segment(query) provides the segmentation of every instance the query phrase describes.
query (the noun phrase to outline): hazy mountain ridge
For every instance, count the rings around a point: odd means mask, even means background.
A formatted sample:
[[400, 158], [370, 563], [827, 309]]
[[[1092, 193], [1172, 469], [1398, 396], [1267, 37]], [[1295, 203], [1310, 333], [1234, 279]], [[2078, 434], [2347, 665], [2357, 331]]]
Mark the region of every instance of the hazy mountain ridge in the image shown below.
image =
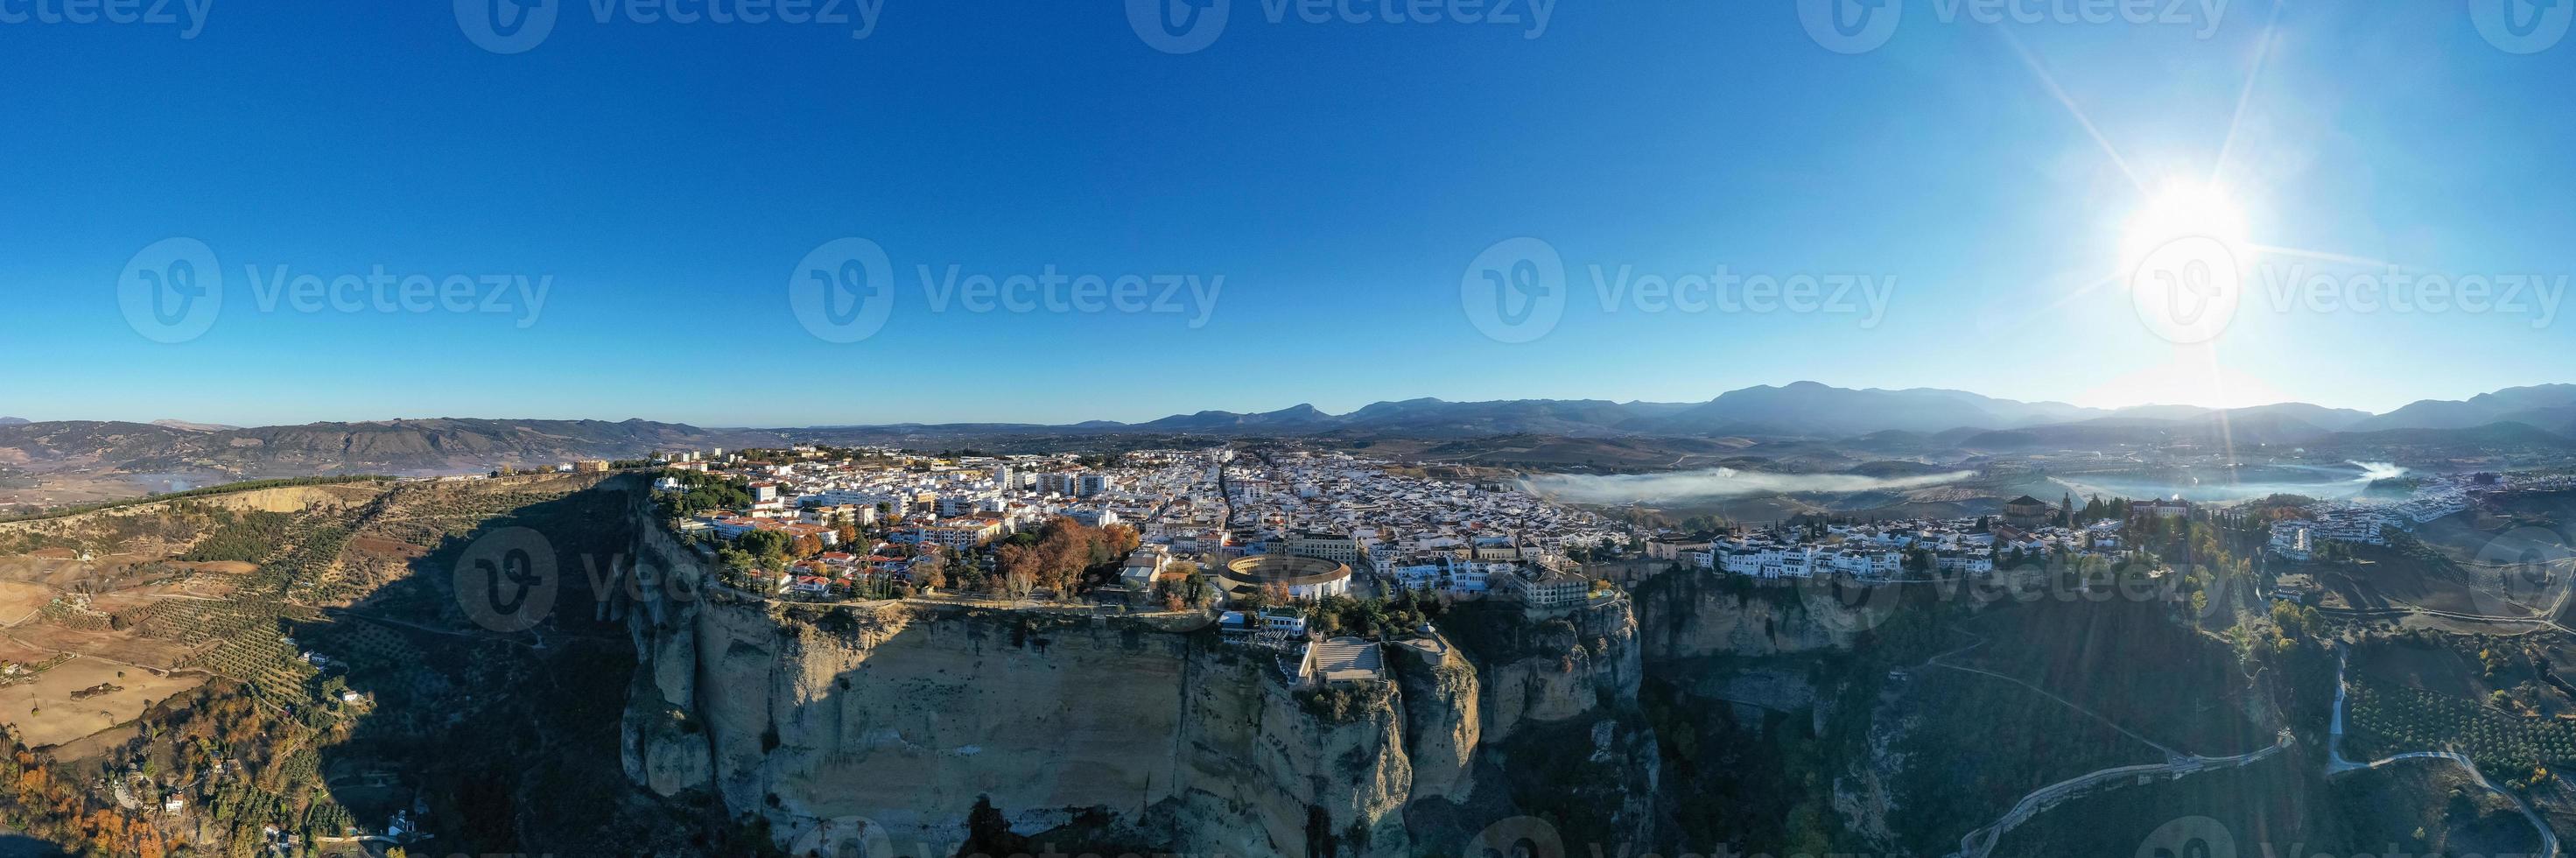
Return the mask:
[[[501, 464], [542, 465], [578, 459], [635, 457], [660, 449], [769, 446], [799, 441], [938, 443], [977, 436], [1169, 435], [1176, 444], [1191, 436], [1318, 436], [1351, 440], [1405, 438], [1489, 446], [1515, 437], [1545, 447], [1551, 438], [1618, 444], [1623, 439], [1661, 439], [1659, 448], [1694, 457], [1714, 456], [1761, 437], [1766, 448], [1820, 447], [1919, 455], [2184, 444], [2220, 449], [2404, 446], [2457, 442], [2557, 448], [2576, 447], [2576, 384], [2515, 388], [2456, 401], [2426, 400], [2383, 415], [2297, 403], [2218, 410], [2173, 405], [2102, 409], [2052, 402], [2023, 402], [1946, 389], [1852, 389], [1802, 382], [1735, 390], [1703, 403], [1618, 402], [1606, 400], [1512, 400], [1456, 402], [1432, 398], [1377, 402], [1338, 416], [1307, 403], [1269, 412], [1204, 411], [1140, 423], [1093, 421], [1065, 426], [1026, 424], [889, 424], [793, 429], [714, 429], [651, 421], [527, 420], [444, 418], [241, 428], [167, 420], [151, 424], [101, 421], [0, 422], [0, 461], [33, 470], [80, 468], [142, 473], [213, 470], [241, 478], [355, 472], [408, 474], [464, 472]], [[1733, 444], [1708, 450], [1670, 447], [1686, 441]]]
[[2562, 427], [2576, 421], [2576, 384], [2548, 384], [2511, 388], [2476, 395], [2466, 400], [2420, 400], [2390, 412], [2358, 421], [2352, 428], [2364, 431], [2391, 429], [2457, 429], [2501, 422], [2519, 422], [2544, 427]]
[[2195, 445], [2215, 449], [2248, 449], [2260, 447], [2292, 447], [2313, 443], [2336, 433], [2282, 413], [2213, 413], [2180, 420], [2125, 417], [2110, 417], [2070, 423], [1981, 432], [1957, 440], [1960, 447], [1969, 450], [1998, 452], [2033, 449], [2105, 448], [2142, 443]]
[[440, 418], [227, 429], [115, 422], [73, 421], [20, 424], [0, 427], [0, 460], [19, 459], [32, 466], [96, 466], [131, 472], [209, 469], [247, 477], [339, 473], [416, 473], [476, 470], [502, 464], [539, 465], [579, 459], [641, 456], [655, 450], [782, 443], [776, 433], [724, 430], [633, 420], [625, 422]]
[[1307, 403], [1271, 412], [1204, 411], [1135, 424], [1093, 421], [1057, 429], [1205, 432], [1366, 432], [1434, 437], [1470, 437], [1532, 433], [1585, 437], [1620, 435], [1712, 436], [1737, 435], [1854, 438], [1893, 431], [1933, 436], [2073, 424], [2099, 420], [2158, 421], [2206, 420], [2244, 423], [2269, 436], [2403, 428], [2466, 428], [2510, 419], [2557, 432], [2576, 432], [2576, 385], [2555, 385], [2486, 393], [2464, 403], [2425, 401], [2386, 415], [2294, 402], [2226, 409], [2154, 404], [2107, 410], [2051, 401], [2025, 402], [1942, 388], [1850, 389], [1803, 381], [1785, 385], [1742, 388], [1699, 403], [1545, 399], [1456, 402], [1430, 398], [1375, 402], [1343, 415], [1328, 414]]

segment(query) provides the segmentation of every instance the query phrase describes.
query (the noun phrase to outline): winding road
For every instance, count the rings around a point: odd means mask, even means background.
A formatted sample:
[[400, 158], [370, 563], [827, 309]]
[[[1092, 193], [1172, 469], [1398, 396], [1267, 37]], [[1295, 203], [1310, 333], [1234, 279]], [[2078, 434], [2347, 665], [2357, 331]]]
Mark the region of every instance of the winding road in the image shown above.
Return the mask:
[[[2151, 778], [2176, 779], [2196, 773], [2245, 766], [2287, 750], [2294, 737], [2285, 727], [2274, 745], [2248, 754], [2216, 758], [2185, 754], [2148, 739], [2091, 710], [2023, 680], [1987, 670], [1946, 663], [1944, 659], [1972, 650], [1986, 642], [1980, 637], [1972, 644], [1928, 658], [1921, 667], [1938, 667], [2004, 679], [2085, 714], [2123, 734], [2167, 754], [2168, 762], [2106, 768], [2045, 786], [2025, 796], [1994, 823], [1966, 834], [1953, 858], [1986, 858], [2002, 836], [2037, 814], [2071, 799], [2121, 785], [2124, 778], [2139, 784]], [[2460, 766], [2482, 787], [2509, 800], [2540, 835], [2543, 847], [2538, 858], [2559, 858], [2559, 838], [2542, 817], [2523, 799], [2491, 782], [2467, 755], [2448, 751], [2407, 752], [2368, 762], [2348, 760], [2340, 751], [2345, 728], [2348, 652], [2338, 643], [2337, 694], [2330, 721], [2329, 756], [2325, 775], [2332, 777], [2417, 760], [2447, 760]], [[2546, 611], [2532, 616], [2501, 616], [2437, 610], [2412, 605], [2373, 609], [2347, 609], [2338, 613], [2355, 616], [2424, 615], [2451, 619], [2529, 625], [2528, 631], [2547, 629], [2576, 634], [2556, 620], [2576, 596], [2576, 574], [2558, 585], [2558, 596]], [[2558, 558], [2549, 564], [2576, 563], [2576, 558]]]
[[2027, 795], [1995, 823], [1962, 837], [1960, 850], [1952, 858], [1984, 858], [2003, 835], [2037, 814], [2064, 802], [2096, 791], [2120, 786], [2123, 779], [2132, 779], [2129, 783], [2142, 783], [2155, 778], [2171, 780], [2206, 771], [2230, 769], [2252, 764], [2285, 751], [2293, 741], [2289, 731], [2283, 730], [2275, 744], [2250, 753], [2226, 757], [2185, 756], [2164, 763], [2123, 766], [2095, 771], [2044, 787]]
[[[2328, 613], [2358, 618], [2371, 619], [2419, 615], [2478, 622], [2519, 624], [2530, 626], [2515, 635], [2545, 628], [2576, 635], [2576, 631], [2556, 621], [2572, 599], [2576, 599], [2576, 556], [2545, 561], [2545, 565], [2553, 567], [2569, 563], [2571, 574], [2555, 586], [2558, 594], [2548, 609], [2535, 614], [2523, 616], [2481, 614], [2434, 609], [2403, 603], [2387, 607], [2331, 609]], [[2506, 568], [2497, 564], [2477, 563], [2473, 562], [2465, 565], [2485, 569]]]
[[2394, 763], [2423, 759], [2441, 759], [2458, 764], [2482, 787], [2507, 799], [2536, 828], [2543, 845], [2539, 858], [2556, 858], [2560, 853], [2558, 837], [2545, 821], [2520, 797], [2492, 783], [2468, 756], [2456, 752], [2436, 751], [2407, 752], [2368, 762], [2351, 761], [2342, 754], [2341, 743], [2344, 735], [2347, 688], [2348, 650], [2338, 644], [2337, 694], [2330, 722], [2328, 777], [2381, 768]]
[[2275, 744], [2249, 753], [2223, 757], [2207, 757], [2181, 752], [2138, 734], [2092, 710], [2018, 678], [1986, 670], [1945, 663], [1945, 659], [1982, 646], [1984, 639], [1963, 630], [1956, 630], [1978, 639], [1972, 644], [1928, 658], [1920, 667], [1939, 667], [2006, 680], [2092, 718], [2118, 732], [2158, 750], [2168, 758], [2162, 763], [2127, 765], [2098, 770], [2051, 784], [2027, 794], [1999, 819], [1964, 836], [1952, 858], [1985, 858], [2002, 836], [2039, 813], [2077, 797], [2129, 783], [2143, 783], [2150, 779], [2173, 780], [2200, 772], [2236, 768], [2263, 760], [2287, 750], [2294, 738], [2287, 729], [2280, 732]]

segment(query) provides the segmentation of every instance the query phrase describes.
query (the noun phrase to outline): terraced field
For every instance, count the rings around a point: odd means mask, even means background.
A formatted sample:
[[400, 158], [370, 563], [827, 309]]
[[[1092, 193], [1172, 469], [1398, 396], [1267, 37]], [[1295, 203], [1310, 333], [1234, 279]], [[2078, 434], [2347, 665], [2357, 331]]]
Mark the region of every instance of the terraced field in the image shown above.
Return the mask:
[[2491, 772], [2511, 773], [2576, 760], [2576, 720], [2527, 717], [2495, 708], [2480, 701], [2357, 678], [2349, 686], [2350, 720], [2347, 739], [2353, 756], [2366, 759], [2424, 750], [2454, 750], [2468, 755]]

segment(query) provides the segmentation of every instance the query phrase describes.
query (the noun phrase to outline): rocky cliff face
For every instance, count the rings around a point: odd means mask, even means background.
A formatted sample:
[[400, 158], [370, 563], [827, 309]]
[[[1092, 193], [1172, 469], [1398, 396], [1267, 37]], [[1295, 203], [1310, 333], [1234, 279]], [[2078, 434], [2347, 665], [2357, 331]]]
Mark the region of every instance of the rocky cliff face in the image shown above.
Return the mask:
[[1444, 640], [1434, 653], [1429, 647], [1405, 649], [1393, 661], [1406, 705], [1406, 750], [1414, 769], [1413, 797], [1417, 800], [1440, 798], [1465, 802], [1472, 793], [1476, 749], [1483, 741], [1482, 688], [1475, 666]]
[[[989, 799], [1022, 834], [1063, 826], [1081, 814], [1106, 815], [1142, 839], [1185, 851], [1254, 854], [1404, 855], [1412, 851], [1401, 808], [1416, 795], [1414, 749], [1434, 759], [1433, 795], [1453, 788], [1475, 743], [1473, 677], [1438, 669], [1416, 695], [1380, 685], [1338, 716], [1309, 705], [1282, 680], [1273, 653], [1220, 643], [1199, 617], [1096, 618], [1077, 612], [1000, 610], [921, 602], [832, 606], [779, 604], [701, 584], [709, 572], [657, 527], [646, 527], [623, 610], [641, 659], [624, 723], [624, 764], [630, 779], [660, 795], [707, 789], [736, 815], [762, 817], [783, 843], [856, 820], [895, 843], [955, 843], [979, 797]], [[1420, 699], [1425, 715], [1409, 721], [1406, 697]]]
[[1405, 750], [1402, 703], [1392, 689], [1374, 688], [1347, 721], [1311, 712], [1257, 661], [1269, 656], [1257, 652], [1202, 649], [1194, 662], [1180, 731], [1181, 745], [1171, 752], [1183, 787], [1156, 815], [1182, 851], [1239, 854], [1412, 855], [1401, 811], [1413, 787], [1413, 766]]
[[1742, 579], [1726, 579], [1698, 570], [1685, 570], [1656, 577], [1635, 589], [1639, 625], [1646, 630], [1641, 643], [1647, 658], [1659, 661], [1721, 655], [1761, 656], [1848, 650], [1860, 634], [1887, 616], [1896, 597], [1892, 589], [1867, 590], [1839, 588], [1829, 583], [1754, 588]]
[[[1491, 617], [1487, 622], [1511, 625], [1498, 644], [1489, 643], [1476, 654], [1482, 687], [1483, 740], [1490, 745], [1505, 742], [1527, 724], [1563, 722], [1607, 711], [1633, 708], [1643, 673], [1637, 621], [1625, 600], [1528, 619], [1512, 616]], [[1518, 610], [1505, 605], [1504, 610], [1516, 616]]]

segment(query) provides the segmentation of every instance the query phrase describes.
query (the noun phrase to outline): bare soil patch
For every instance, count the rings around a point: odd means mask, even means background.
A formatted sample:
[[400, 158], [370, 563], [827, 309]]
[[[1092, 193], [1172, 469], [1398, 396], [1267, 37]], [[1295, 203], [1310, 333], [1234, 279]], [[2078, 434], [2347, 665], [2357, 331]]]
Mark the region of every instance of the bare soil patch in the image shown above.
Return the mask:
[[32, 617], [41, 609], [59, 595], [59, 591], [52, 587], [36, 583], [19, 581], [0, 581], [0, 626], [17, 626]]
[[[96, 659], [75, 658], [32, 679], [0, 687], [0, 720], [17, 726], [26, 744], [36, 747], [65, 743], [106, 730], [133, 719], [154, 704], [205, 682], [200, 676], [165, 676]], [[74, 694], [107, 686], [116, 689], [75, 700]]]

